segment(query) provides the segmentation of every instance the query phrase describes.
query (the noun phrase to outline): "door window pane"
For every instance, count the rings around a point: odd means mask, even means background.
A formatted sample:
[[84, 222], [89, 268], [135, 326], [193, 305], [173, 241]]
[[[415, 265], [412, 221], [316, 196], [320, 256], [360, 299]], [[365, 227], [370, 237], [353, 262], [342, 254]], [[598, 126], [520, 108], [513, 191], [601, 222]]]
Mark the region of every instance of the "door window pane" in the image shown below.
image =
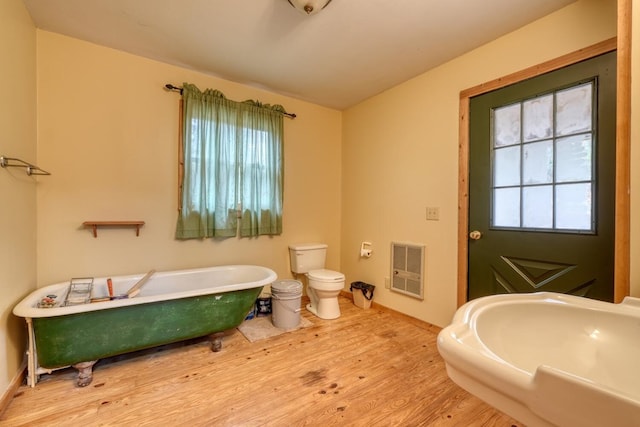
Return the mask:
[[584, 134], [558, 139], [556, 144], [557, 148], [557, 163], [556, 178], [557, 182], [584, 181], [592, 180], [592, 134]]
[[494, 110], [493, 128], [494, 142], [494, 147], [501, 147], [520, 143], [520, 121], [521, 117], [520, 110], [520, 103], [498, 108]]
[[499, 187], [515, 185], [520, 185], [520, 146], [507, 147], [495, 150], [494, 157], [494, 186]]
[[528, 228], [553, 228], [553, 185], [542, 186], [525, 187], [522, 194], [523, 202], [523, 227]]
[[540, 142], [527, 144], [523, 147], [523, 184], [540, 184], [553, 182], [553, 141], [544, 141]]
[[493, 110], [492, 137], [492, 172], [493, 184], [492, 227], [577, 231], [594, 231], [592, 218], [594, 209], [592, 191], [595, 185], [593, 156], [596, 150], [592, 117], [595, 110], [593, 105], [594, 81], [592, 81], [497, 108]]
[[583, 184], [574, 184], [558, 185], [556, 188], [556, 228], [560, 229], [581, 230], [591, 230], [592, 226], [591, 222], [592, 210], [591, 183]]
[[523, 103], [523, 142], [551, 138], [553, 129], [553, 95], [551, 94], [532, 99]]
[[520, 188], [503, 188], [501, 189], [494, 189], [494, 201], [493, 224], [499, 227], [520, 227]]
[[592, 83], [588, 83], [558, 92], [556, 97], [557, 101], [556, 117], [557, 123], [556, 135], [561, 136], [588, 131], [592, 130]]

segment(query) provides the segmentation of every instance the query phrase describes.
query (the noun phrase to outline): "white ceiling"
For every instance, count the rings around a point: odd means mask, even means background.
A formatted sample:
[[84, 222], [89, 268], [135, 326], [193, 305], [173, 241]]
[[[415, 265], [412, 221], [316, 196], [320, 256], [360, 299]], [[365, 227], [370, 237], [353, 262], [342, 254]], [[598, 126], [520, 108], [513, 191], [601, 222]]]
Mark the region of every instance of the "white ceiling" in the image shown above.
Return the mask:
[[265, 89], [321, 105], [342, 110], [569, 4], [576, 0], [334, 0], [321, 13], [307, 16], [293, 9], [286, 0], [23, 0], [37, 27], [164, 62], [192, 69], [244, 84]]

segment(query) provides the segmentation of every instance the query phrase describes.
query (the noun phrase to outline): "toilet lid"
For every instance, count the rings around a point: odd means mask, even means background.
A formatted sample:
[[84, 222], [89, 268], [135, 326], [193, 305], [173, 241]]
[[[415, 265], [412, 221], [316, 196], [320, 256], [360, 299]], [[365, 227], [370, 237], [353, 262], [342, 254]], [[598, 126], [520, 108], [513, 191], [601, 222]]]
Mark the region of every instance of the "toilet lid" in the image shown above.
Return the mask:
[[308, 272], [309, 278], [320, 281], [333, 282], [344, 281], [345, 279], [344, 274], [335, 271], [324, 269], [319, 269], [317, 270], [312, 270]]

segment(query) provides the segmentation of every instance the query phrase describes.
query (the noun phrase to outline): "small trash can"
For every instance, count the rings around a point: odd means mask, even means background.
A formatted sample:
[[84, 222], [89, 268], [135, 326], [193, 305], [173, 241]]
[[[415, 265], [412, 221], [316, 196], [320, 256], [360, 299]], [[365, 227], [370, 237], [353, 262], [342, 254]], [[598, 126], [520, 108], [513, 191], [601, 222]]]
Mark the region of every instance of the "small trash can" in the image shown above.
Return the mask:
[[259, 295], [256, 301], [256, 316], [267, 316], [272, 314], [272, 299], [270, 294], [264, 292]]
[[303, 286], [301, 281], [289, 279], [274, 282], [271, 286], [272, 316], [272, 322], [274, 326], [285, 330], [297, 328], [300, 322], [301, 300]]
[[359, 282], [352, 282], [350, 288], [353, 295], [353, 300], [355, 305], [361, 308], [366, 309], [370, 308], [374, 293], [375, 287], [374, 285], [363, 282], [357, 281]]

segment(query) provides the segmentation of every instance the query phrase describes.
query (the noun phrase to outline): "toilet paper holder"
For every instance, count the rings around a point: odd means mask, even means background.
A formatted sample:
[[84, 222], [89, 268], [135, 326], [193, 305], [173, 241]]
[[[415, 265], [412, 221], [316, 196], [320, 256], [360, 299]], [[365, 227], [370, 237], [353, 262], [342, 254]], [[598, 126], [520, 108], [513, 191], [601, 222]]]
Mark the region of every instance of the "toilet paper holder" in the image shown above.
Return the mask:
[[360, 252], [360, 256], [368, 258], [371, 257], [373, 249], [372, 248], [372, 243], [370, 242], [362, 242], [361, 245]]

